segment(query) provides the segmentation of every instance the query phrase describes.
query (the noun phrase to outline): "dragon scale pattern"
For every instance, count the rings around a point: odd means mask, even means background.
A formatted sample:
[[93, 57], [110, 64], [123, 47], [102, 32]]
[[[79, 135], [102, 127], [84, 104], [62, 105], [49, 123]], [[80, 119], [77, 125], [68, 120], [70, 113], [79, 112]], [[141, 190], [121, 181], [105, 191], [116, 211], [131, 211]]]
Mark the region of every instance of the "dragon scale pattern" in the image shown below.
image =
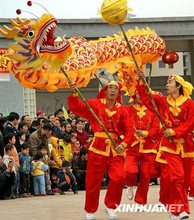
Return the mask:
[[[85, 87], [93, 77], [98, 68], [103, 67], [112, 73], [119, 72], [118, 75], [123, 84], [123, 90], [125, 90], [127, 94], [131, 95], [134, 91], [135, 74], [133, 70], [135, 66], [128, 48], [122, 34], [114, 35], [113, 37], [99, 38], [98, 40], [90, 41], [82, 37], [77, 36], [67, 39], [56, 41], [57, 37], [53, 35], [56, 27], [56, 20], [51, 14], [45, 14], [40, 17], [38, 21], [23, 20], [17, 17], [18, 23], [12, 20], [10, 21], [15, 28], [11, 29], [6, 26], [4, 30], [0, 28], [0, 33], [5, 37], [14, 39], [15, 43], [10, 45], [11, 50], [7, 56], [9, 59], [9, 69], [15, 76], [22, 85], [28, 88], [41, 89], [46, 89], [49, 91], [55, 91], [61, 88], [68, 88], [68, 82], [60, 68], [63, 67], [69, 75], [74, 83], [76, 83], [78, 87]], [[164, 40], [159, 37], [154, 31], [148, 28], [146, 29], [141, 29], [135, 28], [134, 30], [130, 30], [126, 33], [140, 67], [147, 63], [152, 63], [158, 60], [165, 51], [166, 46]], [[30, 32], [31, 30], [31, 35], [29, 38]]]

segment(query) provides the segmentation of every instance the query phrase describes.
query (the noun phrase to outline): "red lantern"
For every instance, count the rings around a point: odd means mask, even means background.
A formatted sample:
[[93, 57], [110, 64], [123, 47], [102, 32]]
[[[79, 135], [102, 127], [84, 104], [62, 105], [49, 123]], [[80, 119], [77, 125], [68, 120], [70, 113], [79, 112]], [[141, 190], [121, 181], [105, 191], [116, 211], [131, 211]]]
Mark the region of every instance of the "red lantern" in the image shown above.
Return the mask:
[[173, 64], [177, 62], [179, 59], [179, 57], [177, 53], [175, 52], [168, 51], [170, 52], [166, 52], [162, 57], [163, 62], [168, 64], [169, 66], [169, 68], [173, 68]]

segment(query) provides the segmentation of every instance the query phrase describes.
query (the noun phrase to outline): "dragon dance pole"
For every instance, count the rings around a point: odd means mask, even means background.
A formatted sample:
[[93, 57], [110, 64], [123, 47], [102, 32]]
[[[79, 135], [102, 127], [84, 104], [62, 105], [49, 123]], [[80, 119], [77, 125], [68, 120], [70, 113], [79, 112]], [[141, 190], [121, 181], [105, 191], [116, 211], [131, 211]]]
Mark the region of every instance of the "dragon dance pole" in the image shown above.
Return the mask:
[[[98, 123], [102, 129], [103, 129], [107, 136], [110, 140], [112, 143], [115, 149], [117, 146], [117, 145], [113, 138], [111, 136], [108, 131], [104, 125], [100, 120], [93, 110], [90, 106], [85, 98], [82, 94], [80, 90], [79, 90], [77, 86], [75, 86], [75, 89], [78, 94], [83, 102], [84, 102], [86, 106], [92, 115]], [[63, 67], [61, 67], [61, 70], [67, 79], [69, 83], [69, 84], [73, 84], [73, 83], [66, 71], [65, 71]]]
[[[147, 82], [146, 83], [146, 79], [144, 75], [142, 78], [141, 77], [143, 83], [145, 87], [149, 97], [152, 105], [159, 120], [161, 124], [163, 129], [166, 130], [166, 127], [164, 122], [159, 112], [154, 100], [150, 91], [150, 88]], [[127, 37], [122, 24], [119, 24], [119, 26], [123, 34], [123, 35], [128, 47], [131, 54], [136, 67], [138, 71], [142, 71], [141, 70], [139, 66], [138, 63], [134, 54], [130, 43]]]
[[149, 73], [148, 84], [150, 87], [151, 83], [151, 78], [152, 68], [152, 64], [150, 62]]
[[[125, 21], [126, 16], [128, 11], [132, 11], [132, 9], [128, 8], [127, 7], [127, 0], [104, 0], [103, 4], [102, 2], [101, 11], [102, 19], [108, 22], [109, 24], [114, 25], [119, 25], [120, 28], [123, 34], [125, 40], [127, 44], [129, 50], [131, 54], [136, 67], [139, 73], [141, 70], [135, 56], [132, 49], [131, 45], [129, 41], [122, 25]], [[143, 76], [142, 79], [142, 81], [148, 93], [149, 98], [156, 114], [161, 124], [163, 129], [166, 130], [166, 127], [164, 122], [158, 110], [151, 93], [150, 90], [150, 88], [146, 81], [145, 76]]]

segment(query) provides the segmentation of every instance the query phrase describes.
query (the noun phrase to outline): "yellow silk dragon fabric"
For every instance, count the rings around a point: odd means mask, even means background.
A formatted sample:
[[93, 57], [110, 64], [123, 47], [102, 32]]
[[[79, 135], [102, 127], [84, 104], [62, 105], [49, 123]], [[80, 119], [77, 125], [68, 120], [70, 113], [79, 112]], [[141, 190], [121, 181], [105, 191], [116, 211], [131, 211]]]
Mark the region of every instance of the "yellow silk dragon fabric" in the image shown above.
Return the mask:
[[[122, 34], [118, 34], [111, 37], [110, 36], [96, 40], [89, 41], [82, 37], [74, 37], [67, 39], [64, 37], [55, 36], [55, 31], [57, 28], [57, 21], [52, 14], [46, 13], [36, 20], [24, 20], [20, 18], [16, 20], [10, 20], [12, 28], [4, 26], [4, 29], [0, 29], [0, 34], [9, 39], [14, 39], [14, 43], [9, 44], [10, 48], [10, 53], [6, 55], [9, 59], [9, 69], [24, 87], [36, 89], [46, 89], [49, 91], [55, 91], [60, 88], [68, 88], [69, 86], [66, 78], [60, 69], [63, 67], [69, 75], [72, 80], [79, 87], [85, 87], [93, 77], [98, 68], [103, 67], [112, 73], [118, 71], [120, 79], [123, 85], [123, 90], [130, 94], [135, 90], [134, 84], [136, 81], [133, 71], [134, 65], [132, 58]], [[136, 56], [138, 62], [141, 67], [148, 62], [153, 63], [165, 52], [165, 43], [152, 29], [140, 29], [136, 28], [135, 30], [128, 30], [126, 34]]]

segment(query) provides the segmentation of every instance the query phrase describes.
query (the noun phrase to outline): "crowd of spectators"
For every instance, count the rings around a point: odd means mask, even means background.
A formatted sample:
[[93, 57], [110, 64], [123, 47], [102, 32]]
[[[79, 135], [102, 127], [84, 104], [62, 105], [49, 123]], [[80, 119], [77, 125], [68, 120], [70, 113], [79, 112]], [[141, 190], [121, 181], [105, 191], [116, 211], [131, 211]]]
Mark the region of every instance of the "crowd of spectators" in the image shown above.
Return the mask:
[[0, 199], [13, 199], [21, 197], [40, 196], [53, 195], [57, 193], [63, 194], [67, 191], [71, 191], [75, 194], [77, 194], [78, 190], [85, 190], [85, 177], [87, 165], [87, 147], [93, 138], [93, 135], [90, 124], [86, 119], [77, 117], [68, 110], [68, 116], [64, 117], [63, 109], [59, 109], [53, 114], [47, 115], [42, 111], [37, 111], [37, 117], [33, 119], [28, 115], [24, 115], [20, 117], [18, 113], [12, 112], [7, 116], [0, 115]]

